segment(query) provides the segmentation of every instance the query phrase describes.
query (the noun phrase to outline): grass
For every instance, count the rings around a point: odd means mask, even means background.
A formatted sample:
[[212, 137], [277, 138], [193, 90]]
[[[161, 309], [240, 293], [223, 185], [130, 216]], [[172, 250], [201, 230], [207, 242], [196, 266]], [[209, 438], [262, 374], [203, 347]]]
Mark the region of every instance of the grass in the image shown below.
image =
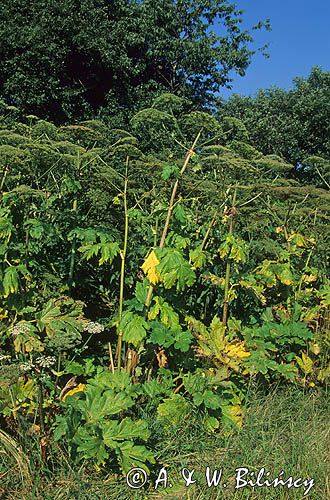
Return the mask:
[[[242, 430], [227, 436], [206, 434], [198, 421], [191, 420], [174, 432], [160, 427], [155, 420], [151, 422], [157, 444], [157, 454], [159, 465], [156, 472], [150, 476], [147, 489], [133, 490], [128, 487], [124, 478], [108, 473], [102, 474], [83, 466], [79, 468], [69, 463], [63, 453], [59, 459], [54, 472], [38, 469], [34, 471], [33, 487], [27, 488], [27, 482], [22, 482], [22, 471], [15, 457], [8, 454], [2, 455], [2, 465], [0, 469], [0, 499], [42, 500], [151, 499], [227, 499], [233, 500], [254, 499], [279, 500], [303, 498], [304, 487], [287, 489], [283, 486], [253, 489], [249, 487], [235, 489], [235, 469], [243, 466], [256, 473], [264, 466], [273, 480], [283, 469], [285, 480], [290, 476], [295, 478], [314, 479], [315, 483], [307, 498], [318, 500], [330, 499], [330, 482], [329, 473], [330, 453], [329, 396], [325, 391], [306, 394], [294, 388], [283, 390], [274, 390], [270, 395], [251, 394], [246, 412], [246, 421]], [[209, 488], [206, 483], [205, 470], [208, 465], [213, 470], [223, 468], [223, 478], [219, 486]], [[153, 487], [161, 466], [166, 466], [169, 480], [173, 486], [164, 489], [162, 482], [156, 491]], [[186, 487], [180, 473], [183, 467], [195, 471], [196, 484]], [[9, 475], [4, 473], [5, 462], [9, 465], [13, 466]], [[223, 482], [227, 483], [227, 488], [223, 488]]]

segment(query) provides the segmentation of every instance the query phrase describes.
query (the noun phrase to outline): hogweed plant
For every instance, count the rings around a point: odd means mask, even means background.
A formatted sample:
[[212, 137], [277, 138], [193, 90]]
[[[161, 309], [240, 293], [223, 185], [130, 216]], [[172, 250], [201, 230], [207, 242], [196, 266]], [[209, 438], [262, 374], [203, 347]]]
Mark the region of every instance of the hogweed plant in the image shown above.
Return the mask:
[[[38, 462], [50, 463], [56, 441], [74, 463], [93, 463], [98, 470], [107, 465], [125, 471], [134, 466], [151, 467], [157, 459], [144, 414], [151, 414], [159, 426], [174, 430], [196, 415], [207, 432], [227, 432], [243, 425], [246, 396], [251, 379], [267, 388], [273, 383], [298, 383], [307, 391], [328, 383], [330, 375], [329, 336], [329, 284], [322, 266], [325, 249], [320, 238], [326, 219], [327, 192], [299, 185], [290, 178], [291, 166], [279, 159], [266, 157], [245, 141], [236, 122], [225, 120], [221, 123], [205, 112], [187, 110], [187, 103], [167, 94], [133, 117], [129, 130], [111, 129], [96, 119], [76, 126], [59, 127], [35, 118], [3, 118], [0, 124], [1, 195], [0, 206], [0, 294], [0, 411], [2, 424], [22, 443], [31, 435], [31, 451], [38, 441]], [[318, 208], [308, 202], [318, 199]]]

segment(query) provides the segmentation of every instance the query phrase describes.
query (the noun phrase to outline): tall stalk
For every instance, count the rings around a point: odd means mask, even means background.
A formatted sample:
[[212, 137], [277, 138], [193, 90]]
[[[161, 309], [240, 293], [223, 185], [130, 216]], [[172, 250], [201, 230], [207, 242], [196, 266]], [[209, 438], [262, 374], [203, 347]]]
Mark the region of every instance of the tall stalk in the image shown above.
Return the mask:
[[[225, 281], [224, 298], [223, 311], [222, 324], [225, 328], [227, 325], [229, 305], [229, 297], [230, 281], [230, 277], [231, 265], [229, 257], [227, 259], [226, 270]], [[237, 189], [235, 189], [234, 193], [233, 198], [230, 217], [229, 222], [229, 235], [233, 235], [234, 229], [234, 220], [236, 213], [236, 207], [235, 209]]]
[[214, 215], [212, 219], [209, 223], [204, 237], [203, 240], [201, 248], [202, 252], [205, 249], [210, 233], [212, 229], [216, 224], [218, 216], [218, 209], [216, 209]]
[[[75, 266], [76, 247], [77, 243], [75, 237], [73, 237], [70, 254], [69, 271], [68, 282], [69, 292], [71, 293], [73, 283]], [[77, 212], [78, 201], [78, 197], [76, 193], [73, 201], [72, 210], [74, 215], [74, 219], [76, 220]], [[76, 167], [78, 175], [79, 175], [80, 169], [80, 155], [78, 150], [77, 154], [77, 158]]]
[[[119, 324], [121, 323], [122, 317], [124, 297], [125, 271], [126, 258], [128, 241], [129, 222], [128, 211], [127, 199], [128, 177], [128, 156], [126, 162], [126, 167], [124, 185], [123, 195], [124, 211], [124, 239], [123, 248], [120, 253], [121, 257], [120, 285], [119, 296]], [[119, 326], [118, 331], [118, 340], [116, 353], [117, 365], [119, 372], [121, 369], [122, 343], [122, 339], [123, 333]]]
[[[295, 300], [298, 301], [300, 297], [304, 277], [307, 271], [309, 266], [310, 260], [313, 254], [315, 249], [314, 250], [314, 246], [308, 253], [304, 268], [302, 272], [298, 287], [298, 291], [296, 291], [295, 296]], [[316, 209], [315, 212], [314, 216], [313, 225], [315, 227], [318, 209]]]
[[[160, 249], [164, 248], [166, 238], [168, 231], [171, 219], [172, 213], [174, 208], [176, 195], [179, 185], [179, 181], [182, 177], [194, 153], [194, 151], [199, 140], [202, 130], [200, 130], [195, 139], [191, 147], [188, 151], [185, 158], [183, 165], [180, 171], [180, 176], [175, 182], [173, 186], [171, 195], [170, 200], [168, 206], [167, 214], [161, 237], [158, 247]], [[151, 301], [154, 288], [153, 285], [150, 285], [148, 291], [145, 303], [146, 310], [148, 310], [150, 306]]]
[[[70, 254], [69, 271], [68, 281], [68, 285], [70, 293], [71, 293], [73, 282], [74, 273], [75, 267], [76, 244], [76, 239], [77, 238], [73, 237]], [[73, 201], [72, 210], [74, 214], [76, 218], [77, 210], [78, 201], [76, 196]]]

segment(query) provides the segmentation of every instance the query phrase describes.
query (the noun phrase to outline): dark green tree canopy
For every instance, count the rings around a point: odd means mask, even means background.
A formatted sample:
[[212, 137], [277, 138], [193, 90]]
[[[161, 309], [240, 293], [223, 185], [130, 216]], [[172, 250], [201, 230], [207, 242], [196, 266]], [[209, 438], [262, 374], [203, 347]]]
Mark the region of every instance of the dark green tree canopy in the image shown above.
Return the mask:
[[250, 133], [250, 140], [252, 144], [265, 154], [275, 154], [281, 156], [293, 164], [303, 163], [310, 156], [319, 156], [330, 159], [330, 72], [325, 72], [317, 67], [312, 69], [308, 78], [294, 78], [294, 88], [288, 91], [275, 87], [265, 90], [259, 90], [255, 97], [244, 97], [236, 94], [227, 102], [221, 102], [219, 109], [219, 115], [231, 115], [241, 119]]
[[[82, 0], [60, 0], [56, 2], [49, 0], [2, 0], [0, 12], [0, 96], [9, 102], [27, 111], [58, 121], [91, 117], [101, 109], [105, 110], [103, 115], [125, 115], [128, 110], [141, 106], [153, 96], [165, 90], [189, 97], [196, 105], [211, 103], [215, 92], [222, 86], [228, 84], [232, 70], [244, 75], [253, 53], [250, 49], [251, 33], [243, 30], [240, 25], [242, 12], [227, 0], [209, 0], [204, 2], [188, 0]], [[212, 30], [216, 24], [218, 34]]]

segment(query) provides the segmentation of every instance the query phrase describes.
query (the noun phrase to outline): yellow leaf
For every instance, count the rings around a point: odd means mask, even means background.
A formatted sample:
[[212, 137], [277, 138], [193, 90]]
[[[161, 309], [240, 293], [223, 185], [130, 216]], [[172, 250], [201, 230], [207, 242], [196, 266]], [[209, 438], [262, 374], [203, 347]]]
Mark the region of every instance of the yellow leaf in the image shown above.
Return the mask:
[[85, 390], [86, 384], [80, 383], [75, 387], [67, 392], [66, 392], [62, 398], [62, 401], [66, 401], [64, 400], [69, 396], [73, 395], [79, 392], [83, 392]]
[[226, 354], [230, 357], [236, 357], [240, 358], [249, 357], [250, 353], [246, 350], [244, 345], [242, 341], [240, 343], [228, 345], [226, 347]]
[[302, 235], [298, 233], [291, 233], [291, 234], [288, 239], [289, 241], [293, 241], [294, 244], [299, 247], [304, 247], [306, 243]]
[[309, 356], [304, 353], [303, 352], [301, 357], [300, 359], [297, 355], [296, 359], [299, 366], [305, 374], [306, 375], [312, 373], [313, 369], [313, 361]]
[[146, 259], [141, 267], [143, 271], [146, 275], [149, 280], [152, 284], [155, 284], [160, 281], [160, 276], [158, 272], [156, 271], [156, 267], [159, 263], [159, 261], [154, 251], [151, 251], [149, 255]]
[[231, 411], [233, 418], [237, 423], [239, 427], [241, 427], [243, 422], [243, 416], [244, 416], [242, 408], [238, 405], [235, 405], [231, 407]]
[[6, 319], [8, 316], [8, 311], [4, 310], [5, 309], [0, 308], [0, 320]]
[[315, 355], [319, 355], [321, 351], [320, 346], [316, 343], [311, 345], [310, 346], [310, 351]]
[[275, 232], [277, 233], [281, 233], [283, 231], [283, 227], [281, 226], [279, 226], [275, 228]]
[[226, 406], [226, 411], [224, 412], [227, 418], [228, 419], [234, 423], [240, 428], [242, 427], [244, 417], [243, 410], [240, 405], [230, 405]]
[[303, 277], [303, 281], [309, 283], [317, 280], [317, 275], [309, 274], [311, 275], [304, 274]]

